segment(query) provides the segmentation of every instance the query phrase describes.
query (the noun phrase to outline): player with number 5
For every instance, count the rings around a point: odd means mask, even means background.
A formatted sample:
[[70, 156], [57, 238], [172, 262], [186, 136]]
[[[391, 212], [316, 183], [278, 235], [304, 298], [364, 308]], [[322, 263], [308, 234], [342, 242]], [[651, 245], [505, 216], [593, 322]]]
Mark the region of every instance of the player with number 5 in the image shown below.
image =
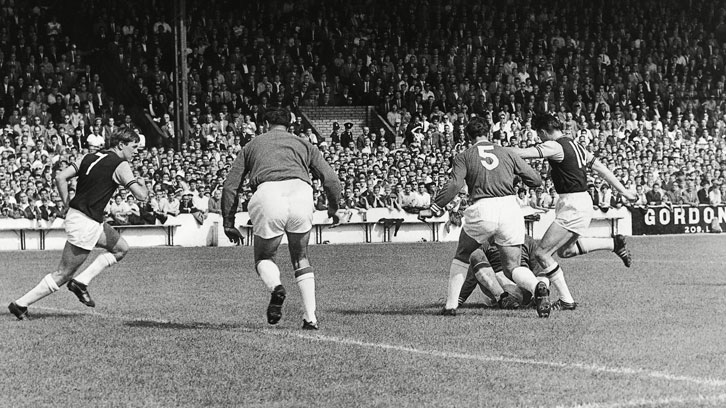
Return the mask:
[[[75, 294], [82, 303], [90, 307], [96, 306], [86, 289], [91, 280], [106, 268], [118, 262], [125, 256], [129, 249], [127, 242], [114, 229], [104, 222], [104, 209], [119, 186], [125, 186], [138, 200], [146, 200], [148, 193], [145, 181], [134, 177], [129, 161], [133, 159], [139, 146], [139, 136], [129, 128], [123, 128], [116, 131], [111, 138], [111, 149], [88, 154], [58, 173], [55, 178], [56, 184], [65, 208], [69, 208], [66, 214], [64, 225], [67, 236], [67, 241], [57, 270], [46, 275], [37, 286], [8, 306], [9, 310], [20, 320], [25, 320], [28, 316], [28, 306], [56, 291], [64, 284], [68, 282], [68, 289]], [[92, 249], [97, 246], [105, 250], [83, 271], [74, 278], [74, 274], [85, 261]], [[75, 196], [71, 200], [69, 196], [68, 180], [78, 176]]]
[[435, 197], [429, 213], [425, 212], [420, 217], [443, 214], [442, 208], [450, 202], [466, 183], [472, 203], [464, 212], [464, 222], [455, 256], [450, 267], [447, 298], [442, 315], [456, 316], [459, 294], [468, 271], [470, 254], [484, 243], [493, 243], [499, 248], [505, 275], [524, 289], [534, 294], [539, 316], [545, 317], [549, 315], [549, 291], [545, 282], [540, 282], [528, 268], [520, 266], [521, 248], [525, 238], [525, 225], [523, 215], [516, 200], [515, 175], [519, 176], [526, 185], [533, 187], [541, 185], [542, 181], [538, 173], [513, 152], [490, 142], [490, 124], [482, 118], [474, 117], [466, 127], [464, 132], [474, 145], [455, 157], [451, 178]]
[[558, 291], [560, 298], [551, 306], [556, 310], [575, 310], [576, 304], [565, 281], [561, 267], [552, 256], [556, 251], [561, 258], [571, 257], [598, 250], [611, 250], [619, 256], [628, 268], [631, 263], [631, 256], [622, 235], [617, 235], [612, 238], [594, 238], [580, 237], [588, 229], [592, 215], [592, 201], [587, 191], [587, 170], [592, 169], [627, 199], [633, 201], [637, 199], [634, 193], [627, 190], [611, 171], [592, 154], [575, 141], [562, 133], [562, 124], [556, 116], [549, 114], [543, 114], [533, 118], [533, 127], [544, 142], [536, 146], [524, 149], [511, 149], [522, 158], [546, 158], [551, 168], [551, 177], [556, 191], [559, 195], [555, 210], [555, 219], [545, 233], [534, 253], [535, 258], [543, 268], [543, 272]]

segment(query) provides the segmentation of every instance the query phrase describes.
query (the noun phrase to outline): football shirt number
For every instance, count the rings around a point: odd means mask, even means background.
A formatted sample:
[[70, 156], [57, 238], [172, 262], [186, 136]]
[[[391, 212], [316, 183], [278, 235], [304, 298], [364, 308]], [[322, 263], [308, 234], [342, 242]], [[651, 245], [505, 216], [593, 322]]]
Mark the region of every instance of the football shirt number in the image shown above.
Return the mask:
[[581, 168], [586, 167], [585, 150], [581, 145], [570, 140], [569, 142], [575, 154], [577, 161], [578, 167]]
[[86, 175], [89, 175], [90, 172], [95, 165], [109, 154], [105, 153], [101, 153], [103, 154], [96, 154], [98, 157], [98, 159], [97, 159], [90, 164], [87, 170]]
[[494, 149], [494, 146], [477, 146], [479, 155], [482, 159], [480, 162], [484, 168], [488, 170], [492, 170], [496, 168], [499, 164], [499, 160], [497, 156], [489, 152]]

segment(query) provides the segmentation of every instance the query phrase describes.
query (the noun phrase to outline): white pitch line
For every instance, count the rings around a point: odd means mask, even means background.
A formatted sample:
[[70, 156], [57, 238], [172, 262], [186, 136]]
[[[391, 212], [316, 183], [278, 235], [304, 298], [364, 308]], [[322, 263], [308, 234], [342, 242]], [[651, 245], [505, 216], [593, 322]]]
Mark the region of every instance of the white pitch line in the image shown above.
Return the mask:
[[[420, 355], [424, 355], [449, 359], [460, 359], [474, 361], [489, 362], [510, 363], [539, 366], [563, 369], [573, 369], [601, 373], [637, 376], [668, 381], [682, 382], [711, 387], [726, 387], [726, 380], [677, 375], [659, 371], [624, 367], [610, 367], [596, 364], [568, 363], [502, 356], [493, 356], [420, 349], [412, 347], [383, 343], [373, 343], [348, 338], [313, 334], [300, 333], [288, 331], [265, 329], [230, 328], [229, 331], [236, 331], [257, 332], [279, 336], [295, 337], [307, 340], [348, 345], [367, 348], [390, 350]], [[117, 316], [96, 312], [88, 312], [57, 308], [37, 306], [32, 306], [38, 309], [85, 315], [97, 316], [117, 320], [143, 321], [164, 324], [175, 323], [167, 320], [151, 319], [127, 319]]]
[[600, 403], [593, 403], [573, 406], [568, 408], [616, 408], [639, 407], [661, 407], [676, 404], [712, 403], [721, 403], [726, 402], [726, 394], [718, 394], [720, 395], [707, 396], [697, 395], [699, 396], [677, 397], [673, 397], [657, 399], [638, 399], [620, 402]]

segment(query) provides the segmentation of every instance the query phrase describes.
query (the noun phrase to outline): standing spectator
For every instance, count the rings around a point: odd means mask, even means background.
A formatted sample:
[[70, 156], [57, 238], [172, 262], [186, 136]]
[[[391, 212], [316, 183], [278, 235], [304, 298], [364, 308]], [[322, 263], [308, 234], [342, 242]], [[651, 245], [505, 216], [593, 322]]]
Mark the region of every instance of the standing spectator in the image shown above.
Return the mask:
[[701, 182], [701, 188], [697, 191], [698, 203], [700, 205], [708, 205], [709, 203], [709, 192], [710, 182], [706, 179], [704, 178]]

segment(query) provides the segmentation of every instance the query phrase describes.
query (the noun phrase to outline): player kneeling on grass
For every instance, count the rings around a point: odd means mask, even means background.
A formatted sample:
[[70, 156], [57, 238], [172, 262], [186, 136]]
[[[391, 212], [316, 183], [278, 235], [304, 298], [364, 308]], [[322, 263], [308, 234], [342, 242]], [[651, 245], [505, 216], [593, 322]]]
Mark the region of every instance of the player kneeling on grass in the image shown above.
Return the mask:
[[[532, 293], [521, 289], [509, 278], [505, 275], [498, 247], [494, 245], [485, 244], [473, 252], [470, 258], [470, 266], [459, 296], [458, 303], [460, 307], [465, 302], [478, 285], [486, 296], [485, 304], [489, 307], [497, 306], [502, 309], [516, 309], [520, 307], [527, 307], [531, 305]], [[533, 271], [539, 269], [537, 264], [532, 254], [538, 242], [528, 235], [525, 235], [525, 242], [521, 247], [521, 260], [520, 265]], [[548, 284], [547, 277], [538, 277], [539, 280]]]
[[472, 204], [464, 211], [464, 222], [455, 255], [450, 268], [446, 303], [442, 311], [442, 315], [455, 316], [458, 303], [458, 298], [468, 270], [471, 255], [481, 244], [493, 242], [498, 247], [502, 257], [503, 268], [519, 286], [535, 294], [538, 316], [547, 318], [550, 312], [549, 289], [545, 283], [539, 281], [529, 269], [520, 265], [521, 248], [526, 233], [524, 218], [516, 199], [514, 180], [516, 174], [527, 186], [534, 187], [542, 184], [540, 176], [522, 159], [512, 152], [490, 141], [491, 131], [489, 123], [481, 117], [474, 117], [466, 126], [465, 133], [472, 142], [472, 146], [454, 157], [452, 177], [436, 196], [429, 210], [422, 211], [418, 216], [423, 220], [432, 215], [441, 216], [444, 208], [459, 192], [463, 186], [467, 185]]
[[[65, 208], [69, 208], [65, 218], [64, 226], [67, 236], [67, 241], [64, 248], [58, 270], [45, 276], [37, 286], [8, 306], [11, 313], [21, 320], [28, 318], [27, 307], [59, 289], [59, 287], [68, 282], [68, 289], [75, 294], [82, 303], [90, 307], [96, 306], [86, 289], [91, 280], [106, 268], [120, 261], [126, 254], [129, 248], [126, 242], [117, 231], [104, 222], [104, 208], [119, 186], [125, 186], [138, 200], [146, 200], [148, 192], [144, 180], [134, 178], [129, 162], [135, 155], [139, 145], [139, 136], [131, 130], [124, 128], [114, 133], [111, 140], [111, 149], [107, 151], [99, 151], [86, 155], [56, 175], [55, 181]], [[85, 261], [92, 249], [97, 246], [106, 249], [86, 269], [73, 279], [74, 274]], [[68, 180], [78, 175], [78, 179], [75, 197], [69, 203]]]
[[318, 148], [305, 139], [298, 137], [287, 131], [291, 121], [291, 113], [286, 109], [267, 109], [264, 120], [268, 123], [268, 131], [249, 142], [238, 155], [225, 181], [221, 203], [225, 235], [233, 242], [239, 244], [242, 238], [240, 231], [234, 225], [239, 195], [245, 176], [249, 177], [250, 187], [255, 191], [249, 203], [249, 212], [254, 235], [254, 256], [257, 273], [271, 292], [271, 297], [267, 311], [268, 324], [277, 324], [281, 318], [286, 292], [280, 280], [280, 271], [274, 260], [283, 235], [287, 234], [289, 250], [296, 280], [301, 293], [304, 307], [303, 330], [317, 330], [315, 287], [314, 275], [308, 259], [307, 248], [312, 227], [314, 206], [310, 170], [314, 177], [321, 180], [328, 199], [328, 214], [336, 225], [339, 221], [336, 211], [341, 189], [336, 173], [324, 159]]

